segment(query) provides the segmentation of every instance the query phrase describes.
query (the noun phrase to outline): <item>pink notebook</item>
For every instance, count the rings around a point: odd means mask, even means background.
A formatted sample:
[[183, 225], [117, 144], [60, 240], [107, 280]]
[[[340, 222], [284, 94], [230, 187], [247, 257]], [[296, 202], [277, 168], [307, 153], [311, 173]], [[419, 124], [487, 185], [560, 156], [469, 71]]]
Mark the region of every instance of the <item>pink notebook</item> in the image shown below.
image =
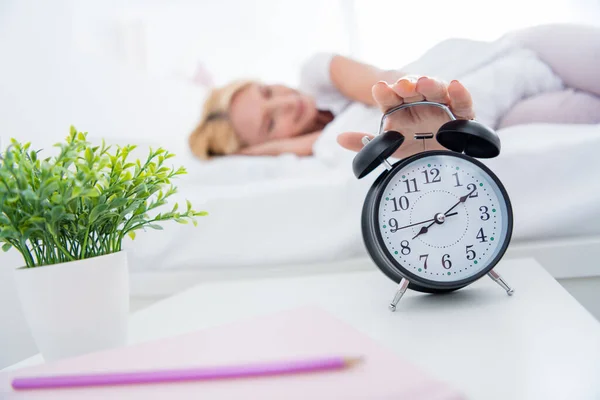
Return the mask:
[[[246, 320], [223, 326], [115, 350], [91, 354], [34, 367], [2, 373], [0, 377], [0, 399], [232, 399], [412, 399], [462, 399], [464, 396], [445, 383], [437, 381], [345, 323], [318, 308], [302, 308]], [[363, 356], [366, 360], [360, 365], [346, 370], [300, 375], [203, 382], [191, 382], [145, 385], [27, 391], [13, 391], [10, 385], [12, 377], [19, 376], [83, 373], [218, 365], [327, 356]]]

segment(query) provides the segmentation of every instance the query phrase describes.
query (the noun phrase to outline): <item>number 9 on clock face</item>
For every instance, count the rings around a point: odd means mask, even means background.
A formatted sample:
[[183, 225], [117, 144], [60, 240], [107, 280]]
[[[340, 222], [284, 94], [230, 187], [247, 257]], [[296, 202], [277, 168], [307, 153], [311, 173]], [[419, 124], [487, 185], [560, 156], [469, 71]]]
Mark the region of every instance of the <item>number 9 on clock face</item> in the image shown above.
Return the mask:
[[409, 280], [413, 289], [429, 292], [436, 292], [454, 290], [465, 286], [487, 273], [500, 259], [506, 250], [512, 233], [512, 211], [508, 195], [497, 177], [480, 162], [464, 155], [442, 151], [422, 153], [396, 163], [391, 171], [379, 177], [368, 195], [363, 212], [363, 232], [367, 249], [383, 272], [397, 282], [403, 277]]

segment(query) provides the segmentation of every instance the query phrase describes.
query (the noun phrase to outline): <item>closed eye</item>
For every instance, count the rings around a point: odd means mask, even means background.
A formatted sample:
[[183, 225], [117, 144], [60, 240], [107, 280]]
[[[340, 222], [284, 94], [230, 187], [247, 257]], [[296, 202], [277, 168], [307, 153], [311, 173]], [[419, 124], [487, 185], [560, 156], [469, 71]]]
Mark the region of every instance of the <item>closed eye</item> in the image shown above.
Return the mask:
[[268, 86], [264, 85], [262, 86], [261, 87], [261, 93], [263, 96], [263, 97], [267, 99], [272, 97], [272, 89]]
[[268, 123], [267, 130], [268, 133], [272, 133], [272, 132], [274, 128], [275, 122], [273, 118], [270, 118]]

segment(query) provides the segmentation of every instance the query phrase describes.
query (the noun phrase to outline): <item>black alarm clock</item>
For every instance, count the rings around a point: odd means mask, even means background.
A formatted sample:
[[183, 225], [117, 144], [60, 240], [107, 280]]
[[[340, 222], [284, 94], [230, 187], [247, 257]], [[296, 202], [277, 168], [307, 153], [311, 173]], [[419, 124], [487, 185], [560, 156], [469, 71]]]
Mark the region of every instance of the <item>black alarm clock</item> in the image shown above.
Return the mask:
[[[476, 158], [493, 158], [500, 154], [500, 139], [493, 130], [474, 120], [458, 120], [446, 105], [438, 103], [422, 101], [400, 105], [386, 112], [382, 117], [378, 136], [371, 140], [363, 138], [363, 147], [353, 161], [353, 171], [357, 178], [362, 178], [382, 164], [386, 168], [376, 180], [367, 194], [362, 213], [362, 235], [369, 255], [380, 270], [400, 285], [389, 307], [393, 312], [407, 288], [428, 293], [445, 293], [465, 287], [487, 274], [511, 296], [514, 291], [493, 269], [503, 256], [511, 240], [513, 224], [513, 214], [510, 199], [503, 185], [496, 175]], [[404, 143], [404, 136], [399, 132], [391, 130], [382, 132], [386, 118], [392, 113], [414, 106], [433, 106], [443, 109], [451, 120], [440, 127], [435, 137], [440, 144], [449, 150], [423, 151], [390, 165], [387, 159]], [[424, 148], [426, 140], [434, 138], [433, 133], [415, 134], [416, 139], [422, 139]]]

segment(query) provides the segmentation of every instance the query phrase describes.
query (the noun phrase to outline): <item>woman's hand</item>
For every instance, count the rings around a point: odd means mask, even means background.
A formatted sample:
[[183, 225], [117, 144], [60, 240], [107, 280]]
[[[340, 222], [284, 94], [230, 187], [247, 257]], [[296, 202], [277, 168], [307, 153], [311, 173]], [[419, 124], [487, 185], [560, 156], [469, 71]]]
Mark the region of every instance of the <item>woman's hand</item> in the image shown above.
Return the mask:
[[[474, 119], [474, 114], [471, 96], [467, 89], [457, 81], [452, 81], [449, 85], [435, 78], [423, 77], [405, 76], [392, 85], [381, 81], [372, 86], [372, 92], [373, 98], [383, 113], [401, 104], [426, 100], [448, 105], [456, 117], [460, 119]], [[422, 150], [422, 143], [412, 137], [416, 133], [436, 133], [439, 127], [449, 120], [445, 112], [435, 107], [427, 106], [417, 106], [393, 113], [386, 120], [385, 130], [395, 130], [401, 132], [405, 137], [405, 141], [401, 148], [393, 156], [397, 158], [405, 158]], [[365, 136], [374, 137], [370, 134], [351, 132], [347, 132], [337, 136], [338, 143], [345, 148], [358, 152], [363, 146], [361, 139]], [[427, 144], [427, 150], [444, 149], [436, 140], [429, 140]]]
[[317, 131], [312, 133], [285, 139], [279, 139], [270, 141], [241, 149], [237, 154], [255, 156], [275, 156], [286, 153], [292, 153], [301, 156], [308, 156], [312, 155], [313, 144], [320, 135], [321, 131]]

